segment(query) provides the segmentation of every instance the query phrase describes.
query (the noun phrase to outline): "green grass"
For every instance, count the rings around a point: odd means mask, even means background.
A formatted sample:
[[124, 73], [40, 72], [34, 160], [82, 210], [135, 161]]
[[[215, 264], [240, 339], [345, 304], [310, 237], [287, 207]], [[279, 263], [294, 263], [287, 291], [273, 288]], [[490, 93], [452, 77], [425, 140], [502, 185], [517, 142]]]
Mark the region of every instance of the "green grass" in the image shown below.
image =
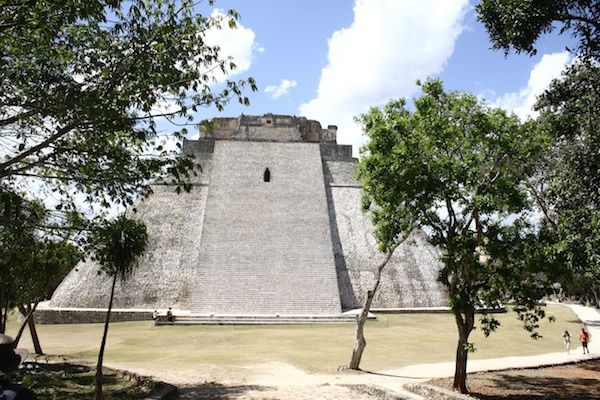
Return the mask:
[[[213, 364], [225, 366], [242, 366], [274, 361], [286, 362], [309, 371], [330, 372], [347, 362], [354, 342], [354, 325], [222, 326], [165, 326], [155, 327], [149, 322], [111, 323], [105, 361], [131, 365], [159, 365], [168, 368], [172, 366], [193, 368], [201, 364]], [[457, 334], [453, 316], [449, 314], [380, 314], [377, 321], [369, 321], [365, 330], [367, 345], [361, 367], [370, 370], [391, 369], [413, 364], [452, 361], [455, 354]], [[503, 325], [487, 339], [479, 329], [472, 333], [471, 340], [478, 350], [469, 358], [478, 359], [517, 355], [533, 355], [562, 350], [562, 332], [566, 329], [573, 333], [578, 331], [581, 322], [568, 308], [558, 305], [549, 305], [546, 311], [557, 319], [553, 324], [545, 320], [539, 330], [543, 339], [532, 340], [512, 312], [496, 315]], [[103, 324], [77, 324], [73, 325], [38, 325], [43, 348], [47, 354], [64, 355], [93, 362], [97, 356]], [[17, 331], [16, 321], [11, 321], [7, 333]], [[31, 349], [29, 338], [26, 334], [21, 345]]]

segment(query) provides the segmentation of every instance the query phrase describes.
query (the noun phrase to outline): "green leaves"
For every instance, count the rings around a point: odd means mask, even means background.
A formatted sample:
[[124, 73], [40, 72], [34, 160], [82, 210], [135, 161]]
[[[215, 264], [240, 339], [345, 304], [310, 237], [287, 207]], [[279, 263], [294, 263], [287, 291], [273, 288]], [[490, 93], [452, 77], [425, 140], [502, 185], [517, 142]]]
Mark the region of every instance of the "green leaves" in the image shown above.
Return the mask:
[[[207, 30], [220, 26], [220, 21], [197, 13], [194, 1], [168, 1], [70, 0], [65, 2], [37, 1], [34, 6], [22, 1], [11, 2], [0, 9], [0, 106], [0, 141], [3, 151], [0, 161], [0, 184], [2, 188], [19, 191], [24, 183], [52, 192], [60, 199], [60, 210], [81, 210], [81, 200], [98, 207], [128, 206], [140, 193], [147, 192], [149, 183], [168, 170], [176, 172], [168, 180], [180, 190], [189, 190], [189, 177], [198, 167], [197, 163], [179, 160], [176, 153], [153, 148], [158, 117], [173, 120], [179, 118], [193, 124], [195, 111], [210, 105], [222, 110], [229, 101], [236, 99], [243, 104], [249, 104], [244, 89], [256, 90], [255, 80], [225, 81], [222, 90], [213, 90], [214, 70], [221, 69], [226, 75], [234, 66], [234, 61], [221, 56], [218, 46], [207, 46], [203, 39]], [[235, 11], [230, 11], [226, 18], [233, 22], [239, 17]], [[166, 102], [170, 103], [167, 112], [159, 107]]]
[[532, 55], [536, 54], [535, 42], [542, 35], [558, 29], [560, 34], [568, 32], [579, 41], [577, 52], [580, 56], [597, 59], [600, 55], [600, 10], [596, 0], [482, 0], [477, 6], [478, 19], [483, 23], [490, 36], [494, 48], [503, 50], [507, 55], [510, 50], [514, 50], [518, 53], [523, 52]]
[[554, 235], [548, 239], [552, 245], [549, 249], [551, 255], [562, 263], [565, 272], [562, 283], [567, 292], [585, 297], [598, 304], [600, 288], [600, 118], [597, 111], [600, 107], [600, 67], [593, 61], [579, 61], [567, 68], [561, 80], [554, 81], [549, 88], [540, 98], [536, 106], [541, 111], [540, 119], [552, 133], [555, 140], [552, 150], [539, 168], [539, 174], [544, 177], [544, 186], [540, 185], [538, 199], [550, 210], [547, 214], [547, 219], [551, 221], [554, 228]]
[[[415, 224], [429, 233], [431, 241], [442, 249], [444, 267], [440, 273], [440, 280], [448, 289], [452, 310], [458, 315], [473, 314], [476, 309], [500, 306], [511, 298], [523, 305], [533, 304], [548, 292], [552, 274], [539, 274], [546, 271], [542, 253], [537, 251], [537, 235], [533, 226], [520, 217], [530, 210], [529, 196], [525, 185], [550, 142], [547, 131], [534, 121], [520, 122], [515, 116], [498, 109], [491, 109], [471, 94], [460, 92], [446, 92], [440, 80], [427, 80], [421, 83], [423, 95], [415, 100], [415, 112], [407, 111], [404, 101], [392, 101], [382, 109], [373, 108], [357, 118], [370, 140], [363, 148], [357, 174], [364, 188], [363, 205], [370, 208], [375, 228], [375, 234], [382, 250], [388, 249]], [[493, 318], [483, 317], [484, 333], [489, 334], [498, 327]]]
[[121, 280], [126, 280], [133, 270], [136, 261], [145, 251], [148, 239], [146, 228], [143, 222], [128, 218], [123, 214], [112, 221], [106, 221], [93, 233], [92, 240], [92, 247], [94, 254], [94, 259], [100, 264], [103, 271], [111, 277], [118, 276]]

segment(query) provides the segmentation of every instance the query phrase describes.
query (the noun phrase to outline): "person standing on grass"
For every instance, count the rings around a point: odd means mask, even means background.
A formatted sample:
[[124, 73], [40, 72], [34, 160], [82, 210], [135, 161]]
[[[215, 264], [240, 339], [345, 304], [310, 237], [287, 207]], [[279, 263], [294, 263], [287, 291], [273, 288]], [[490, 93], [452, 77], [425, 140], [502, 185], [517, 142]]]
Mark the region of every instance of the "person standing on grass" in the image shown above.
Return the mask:
[[582, 328], [581, 330], [580, 339], [583, 349], [583, 354], [586, 354], [586, 350], [588, 355], [589, 353], [588, 345], [589, 339], [589, 335], [585, 328]]
[[562, 337], [563, 337], [563, 342], [568, 354], [569, 354], [570, 348], [570, 332], [569, 334], [568, 330], [565, 330]]

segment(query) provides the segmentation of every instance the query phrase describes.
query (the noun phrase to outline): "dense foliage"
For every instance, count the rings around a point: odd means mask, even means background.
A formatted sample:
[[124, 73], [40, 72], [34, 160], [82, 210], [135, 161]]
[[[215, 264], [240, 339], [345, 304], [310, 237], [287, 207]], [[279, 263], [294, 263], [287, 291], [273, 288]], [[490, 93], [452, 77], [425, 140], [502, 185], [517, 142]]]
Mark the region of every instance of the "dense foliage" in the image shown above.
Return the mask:
[[479, 18], [487, 29], [494, 48], [535, 54], [535, 44], [540, 36], [559, 27], [561, 33], [571, 33], [578, 41], [578, 47], [570, 50], [576, 57], [572, 65], [568, 66], [560, 79], [553, 82], [544, 94], [539, 97], [536, 107], [540, 112], [539, 121], [546, 125], [554, 140], [552, 146], [538, 166], [537, 172], [529, 185], [530, 193], [543, 217], [542, 226], [547, 229], [545, 244], [548, 259], [563, 265], [563, 274], [560, 281], [567, 295], [576, 295], [583, 301], [600, 305], [600, 210], [599, 205], [600, 149], [599, 145], [600, 73], [600, 2], [593, 0], [560, 0], [544, 1], [538, 0], [516, 1], [484, 0], [477, 7]]
[[549, 144], [549, 137], [535, 121], [521, 122], [501, 109], [491, 109], [468, 93], [444, 91], [441, 81], [429, 80], [422, 85], [423, 95], [415, 100], [415, 112], [408, 111], [403, 100], [391, 102], [382, 109], [374, 108], [358, 118], [370, 140], [363, 148], [358, 173], [364, 189], [364, 207], [370, 209], [376, 229], [375, 233], [382, 250], [389, 250], [416, 225], [428, 232], [432, 243], [443, 250], [443, 265], [439, 279], [447, 289], [459, 332], [454, 388], [466, 392], [466, 370], [467, 352], [474, 347], [467, 341], [475, 322], [475, 312], [481, 309], [483, 329], [488, 334], [498, 326], [497, 321], [485, 312], [487, 308], [494, 308], [509, 300], [514, 300], [523, 322], [535, 338], [537, 321], [545, 314], [535, 303], [549, 291], [552, 264], [542, 262], [544, 255], [537, 243], [537, 231], [528, 224], [529, 197], [525, 183], [533, 172], [539, 158]]
[[[236, 14], [233, 10], [225, 20], [199, 15], [194, 1], [148, 0], [91, 0], [35, 1], [18, 0], [2, 4], [0, 8], [0, 161], [0, 190], [11, 190], [41, 197], [51, 193], [56, 199], [51, 206], [69, 218], [59, 220], [59, 228], [80, 224], [81, 202], [107, 208], [116, 205], [129, 205], [139, 193], [148, 191], [150, 180], [165, 172], [177, 189], [191, 189], [186, 178], [195, 167], [192, 159], [174, 156], [155, 141], [157, 118], [193, 120], [193, 112], [206, 105], [221, 108], [232, 98], [248, 104], [241, 90], [246, 84], [255, 89], [253, 80], [221, 83], [222, 90], [214, 92], [215, 71], [226, 73], [235, 68], [234, 61], [220, 57], [218, 47], [208, 45], [202, 40], [206, 31], [228, 25], [235, 28]], [[182, 130], [173, 134], [179, 138], [186, 130]], [[170, 112], [161, 107], [170, 103]]]
[[542, 205], [548, 209], [546, 217], [555, 232], [555, 244], [553, 248], [553, 254], [566, 268], [563, 284], [568, 294], [580, 296], [584, 300], [600, 305], [600, 117], [597, 112], [600, 108], [600, 68], [596, 62], [583, 61], [575, 63], [567, 68], [561, 80], [554, 81], [546, 92], [539, 98], [537, 106], [541, 113], [540, 120], [549, 127], [555, 138], [554, 150], [547, 155], [547, 160], [540, 172], [541, 177], [533, 188]]
[[64, 277], [76, 264], [80, 260], [81, 256], [78, 250], [66, 240], [56, 237], [45, 237], [39, 230], [39, 225], [48, 220], [42, 203], [27, 201], [14, 193], [8, 192], [0, 192], [0, 283], [0, 332], [4, 333], [8, 312], [14, 307], [35, 304], [48, 298]]
[[541, 35], [545, 34], [558, 29], [559, 33], [570, 33], [578, 42], [578, 49], [571, 49], [579, 55], [595, 58], [600, 57], [600, 3], [596, 0], [482, 0], [477, 7], [479, 20], [484, 24], [490, 36], [494, 48], [503, 50], [507, 54], [512, 50], [519, 52], [524, 52], [532, 55], [536, 53], [535, 43]]

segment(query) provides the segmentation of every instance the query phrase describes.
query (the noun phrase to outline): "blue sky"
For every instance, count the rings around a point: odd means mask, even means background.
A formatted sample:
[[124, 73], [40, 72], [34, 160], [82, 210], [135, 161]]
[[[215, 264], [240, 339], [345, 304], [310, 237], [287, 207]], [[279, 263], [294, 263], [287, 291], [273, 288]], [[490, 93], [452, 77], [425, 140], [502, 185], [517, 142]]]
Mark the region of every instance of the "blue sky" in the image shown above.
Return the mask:
[[256, 93], [247, 92], [251, 102], [250, 108], [231, 103], [222, 113], [206, 109], [199, 118], [269, 113], [299, 115], [318, 120], [324, 126], [331, 124], [338, 125], [338, 142], [355, 145], [355, 152], [364, 139], [351, 118], [371, 106], [379, 106], [393, 98], [410, 98], [418, 94], [414, 81], [430, 76], [442, 78], [447, 88], [473, 92], [495, 106], [503, 107], [524, 118], [531, 113], [530, 107], [552, 78], [558, 77], [570, 57], [565, 48], [571, 38], [567, 36], [548, 35], [539, 40], [537, 56], [511, 54], [507, 57], [500, 51], [493, 51], [484, 28], [476, 19], [473, 1], [462, 0], [217, 0], [213, 8], [204, 3], [198, 6], [203, 14], [235, 8], [241, 15], [238, 28], [233, 32], [216, 31], [212, 39], [222, 47], [224, 54], [233, 56], [240, 68], [229, 78], [238, 80], [252, 75], [260, 88]]

